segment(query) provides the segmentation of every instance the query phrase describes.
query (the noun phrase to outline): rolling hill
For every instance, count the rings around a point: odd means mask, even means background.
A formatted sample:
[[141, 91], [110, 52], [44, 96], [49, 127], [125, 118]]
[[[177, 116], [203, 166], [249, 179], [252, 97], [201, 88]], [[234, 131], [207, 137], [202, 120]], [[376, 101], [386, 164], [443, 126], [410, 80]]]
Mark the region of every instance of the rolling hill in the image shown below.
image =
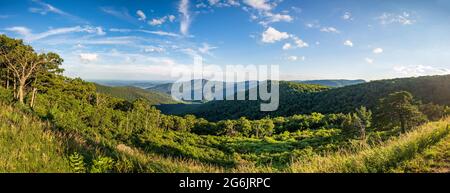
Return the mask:
[[301, 80], [296, 81], [292, 81], [295, 82], [307, 84], [312, 84], [325, 86], [332, 87], [341, 87], [353, 85], [364, 83], [366, 83], [366, 81], [361, 79], [357, 80], [335, 79], [337, 80], [305, 80], [301, 81]]
[[[176, 109], [164, 105], [160, 108], [163, 112], [173, 114], [191, 114], [211, 120], [236, 119], [240, 117], [245, 117], [253, 119], [259, 119], [268, 116], [289, 116], [297, 114], [308, 114], [313, 112], [328, 113], [348, 113], [361, 106], [365, 106], [372, 110], [379, 99], [395, 91], [408, 91], [424, 103], [432, 103], [442, 105], [450, 105], [450, 75], [444, 75], [442, 76], [429, 76], [409, 78], [403, 78], [373, 81], [371, 82], [336, 88], [329, 89], [315, 85], [310, 85], [301, 83], [285, 82], [280, 82], [280, 105], [278, 110], [273, 112], [260, 112], [259, 105], [261, 101], [213, 101], [193, 107], [188, 105], [176, 106]], [[298, 90], [296, 87], [304, 89]]]
[[143, 98], [149, 101], [149, 103], [154, 105], [165, 104], [175, 104], [180, 103], [180, 102], [173, 99], [170, 95], [160, 92], [142, 89], [134, 87], [129, 86], [117, 87], [110, 87], [97, 84], [95, 85], [98, 93], [107, 94], [115, 97], [120, 98], [127, 100], [131, 102], [139, 98]]

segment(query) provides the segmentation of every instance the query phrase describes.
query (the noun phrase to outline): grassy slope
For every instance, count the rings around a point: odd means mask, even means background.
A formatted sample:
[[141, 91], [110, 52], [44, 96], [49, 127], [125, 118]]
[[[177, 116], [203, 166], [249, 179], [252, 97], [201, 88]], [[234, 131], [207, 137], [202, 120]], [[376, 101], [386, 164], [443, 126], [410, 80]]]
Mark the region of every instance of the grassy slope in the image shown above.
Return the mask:
[[171, 96], [167, 94], [161, 92], [142, 89], [134, 87], [110, 87], [96, 84], [97, 92], [104, 94], [108, 94], [109, 95], [127, 100], [131, 102], [139, 98], [143, 98], [148, 100], [151, 104], [155, 105], [164, 104], [176, 104], [180, 102], [173, 100]]
[[295, 162], [291, 165], [290, 171], [295, 172], [322, 172], [339, 173], [382, 172], [400, 172], [395, 169], [416, 157], [420, 157], [424, 155], [422, 152], [440, 142], [445, 143], [443, 139], [448, 138], [450, 131], [450, 118], [442, 121], [429, 123], [415, 130], [375, 146], [370, 146], [362, 147], [357, 151], [342, 151], [323, 156], [318, 155], [302, 160]]
[[55, 131], [49, 123], [41, 121], [31, 114], [24, 113], [17, 109], [7, 105], [0, 104], [0, 173], [8, 172], [31, 173], [43, 173], [54, 172], [61, 173], [73, 171], [69, 164], [68, 157], [74, 152], [78, 152], [85, 156], [85, 163], [88, 168], [91, 163], [89, 159], [105, 155], [111, 157], [115, 160], [113, 171], [116, 172], [220, 172], [224, 169], [210, 165], [187, 159], [165, 157], [157, 154], [146, 153], [136, 148], [113, 142], [94, 142], [73, 133], [65, 133], [62, 131]]
[[8, 106], [0, 105], [1, 109], [0, 114], [0, 172], [24, 172], [28, 173], [43, 172], [70, 172], [69, 162], [67, 160], [64, 155], [64, 147], [58, 140], [49, 130], [49, 125], [39, 121]]
[[425, 173], [450, 173], [450, 134], [448, 136], [435, 145], [427, 149], [421, 154], [417, 155], [415, 158], [404, 163], [395, 171], [397, 172], [402, 172]]

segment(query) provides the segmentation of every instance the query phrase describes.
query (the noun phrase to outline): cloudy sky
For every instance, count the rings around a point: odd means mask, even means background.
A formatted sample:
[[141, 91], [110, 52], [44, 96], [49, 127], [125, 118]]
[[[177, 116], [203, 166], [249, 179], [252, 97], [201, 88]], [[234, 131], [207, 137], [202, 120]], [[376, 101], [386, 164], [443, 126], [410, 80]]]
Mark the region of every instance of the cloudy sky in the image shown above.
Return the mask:
[[75, 1], [47, 0], [0, 0], [0, 33], [16, 38], [20, 38], [32, 45], [40, 52], [56, 52], [65, 59], [64, 67], [68, 76], [89, 79], [154, 80], [170, 79], [170, 69], [182, 69], [183, 65], [193, 63], [193, 56], [202, 56], [207, 64], [222, 65], [280, 65], [281, 79], [329, 79], [333, 78], [373, 80], [377, 79], [450, 73], [450, 1], [446, 0], [234, 0], [127, 0], [106, 1], [82, 0]]

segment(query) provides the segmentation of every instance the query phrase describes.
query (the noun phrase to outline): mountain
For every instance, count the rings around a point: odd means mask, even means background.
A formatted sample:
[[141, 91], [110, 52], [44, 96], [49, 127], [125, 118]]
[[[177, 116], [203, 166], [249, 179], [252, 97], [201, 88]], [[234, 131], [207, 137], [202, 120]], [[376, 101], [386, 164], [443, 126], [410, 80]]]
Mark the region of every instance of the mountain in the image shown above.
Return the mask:
[[95, 84], [97, 92], [99, 93], [111, 95], [111, 96], [124, 99], [127, 100], [131, 102], [139, 98], [143, 98], [148, 100], [150, 104], [156, 105], [163, 104], [175, 104], [180, 102], [175, 100], [169, 95], [161, 92], [160, 92], [142, 89], [134, 87], [129, 86], [117, 87], [112, 87]]
[[[253, 119], [262, 118], [273, 114], [275, 112], [260, 112], [260, 104], [264, 101], [258, 100], [253, 101], [247, 100], [221, 100], [219, 101], [211, 101], [204, 104], [198, 105], [182, 104], [184, 105], [161, 105], [157, 107], [164, 113], [180, 115], [187, 114], [192, 114], [210, 120], [216, 121], [226, 119], [237, 119], [241, 117], [245, 117]], [[290, 104], [301, 99], [307, 98], [314, 93], [329, 90], [329, 87], [291, 82], [287, 81], [279, 81], [280, 99], [280, 106], [283, 110], [276, 111], [277, 113], [294, 112], [294, 109], [290, 109], [296, 105]], [[261, 83], [260, 87], [267, 86], [262, 84]], [[248, 89], [247, 92], [246, 96], [248, 96]]]
[[101, 85], [113, 87], [121, 87], [130, 86], [139, 88], [143, 89], [169, 83], [172, 81], [156, 80], [151, 80], [147, 81], [143, 80], [142, 81], [136, 80], [135, 81], [131, 80], [87, 80]]
[[366, 81], [361, 79], [355, 80], [338, 79], [334, 80], [330, 79], [332, 80], [297, 80], [292, 82], [295, 82], [307, 84], [313, 84], [325, 86], [332, 87], [341, 87], [353, 85], [357, 84], [366, 83]]
[[365, 106], [372, 110], [379, 100], [391, 93], [398, 91], [407, 91], [413, 94], [416, 99], [420, 100], [424, 103], [432, 103], [442, 105], [450, 105], [450, 75], [442, 76], [429, 76], [409, 78], [402, 78], [376, 81], [331, 89], [322, 86], [299, 83], [287, 82], [280, 82], [280, 104], [277, 111], [269, 112], [260, 112], [260, 101], [212, 101], [198, 106], [181, 105], [171, 108], [163, 105], [160, 109], [165, 113], [181, 115], [184, 114], [192, 114], [210, 120], [236, 119], [240, 117], [245, 117], [253, 119], [259, 119], [268, 116], [289, 116], [297, 114], [308, 114], [313, 112], [328, 113], [348, 113], [361, 106]]
[[[192, 99], [194, 97], [194, 93], [203, 93], [204, 86], [208, 83], [217, 84], [222, 84], [224, 96], [230, 95], [235, 93], [245, 91], [245, 90], [253, 88], [252, 84], [256, 85], [256, 81], [248, 81], [244, 82], [245, 88], [239, 88], [238, 89], [237, 84], [244, 83], [242, 82], [238, 82], [229, 84], [221, 81], [215, 81], [203, 79], [196, 79], [190, 81], [191, 87], [191, 95]], [[155, 86], [147, 88], [147, 90], [160, 92], [165, 93], [170, 95], [174, 83], [165, 83], [163, 84], [155, 85]], [[182, 82], [179, 84], [184, 84], [189, 82]], [[187, 101], [196, 101], [194, 100], [184, 100]]]

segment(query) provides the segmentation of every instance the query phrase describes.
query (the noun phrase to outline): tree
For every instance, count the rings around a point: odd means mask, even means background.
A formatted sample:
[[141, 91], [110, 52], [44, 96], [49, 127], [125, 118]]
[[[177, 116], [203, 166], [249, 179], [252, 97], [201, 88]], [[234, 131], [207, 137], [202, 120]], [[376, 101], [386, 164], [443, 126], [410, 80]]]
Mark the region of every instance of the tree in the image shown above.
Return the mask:
[[364, 140], [366, 137], [366, 129], [370, 127], [371, 127], [372, 117], [372, 112], [365, 107], [363, 106], [359, 107], [361, 108], [356, 109], [356, 111], [357, 112], [353, 113], [353, 121], [354, 125], [358, 132], [361, 140]]
[[404, 91], [400, 91], [388, 95], [387, 97], [380, 100], [376, 110], [375, 118], [377, 127], [381, 128], [385, 128], [400, 127], [402, 130], [404, 132], [424, 122], [425, 120], [424, 115], [420, 112], [418, 107], [414, 101], [412, 94], [408, 92]]
[[251, 136], [252, 126], [250, 121], [244, 117], [241, 117], [237, 122], [235, 126], [237, 131], [243, 135], [244, 136], [249, 137]]
[[428, 119], [432, 121], [436, 121], [442, 118], [445, 114], [445, 107], [443, 106], [438, 105], [431, 103], [426, 104], [420, 105], [420, 111], [427, 116]]
[[[11, 39], [4, 35], [0, 35], [0, 59], [2, 64], [6, 69], [8, 73], [11, 72], [11, 76], [13, 77], [14, 83], [17, 83], [16, 92], [16, 96], [19, 102], [23, 104], [26, 93], [26, 87], [30, 84], [29, 80], [33, 78], [37, 78], [39, 74], [45, 74], [48, 72], [46, 67], [57, 68], [62, 63], [62, 59], [57, 55], [52, 53], [46, 54], [37, 54], [31, 46], [26, 45], [20, 40]], [[35, 95], [36, 90], [34, 90]]]

